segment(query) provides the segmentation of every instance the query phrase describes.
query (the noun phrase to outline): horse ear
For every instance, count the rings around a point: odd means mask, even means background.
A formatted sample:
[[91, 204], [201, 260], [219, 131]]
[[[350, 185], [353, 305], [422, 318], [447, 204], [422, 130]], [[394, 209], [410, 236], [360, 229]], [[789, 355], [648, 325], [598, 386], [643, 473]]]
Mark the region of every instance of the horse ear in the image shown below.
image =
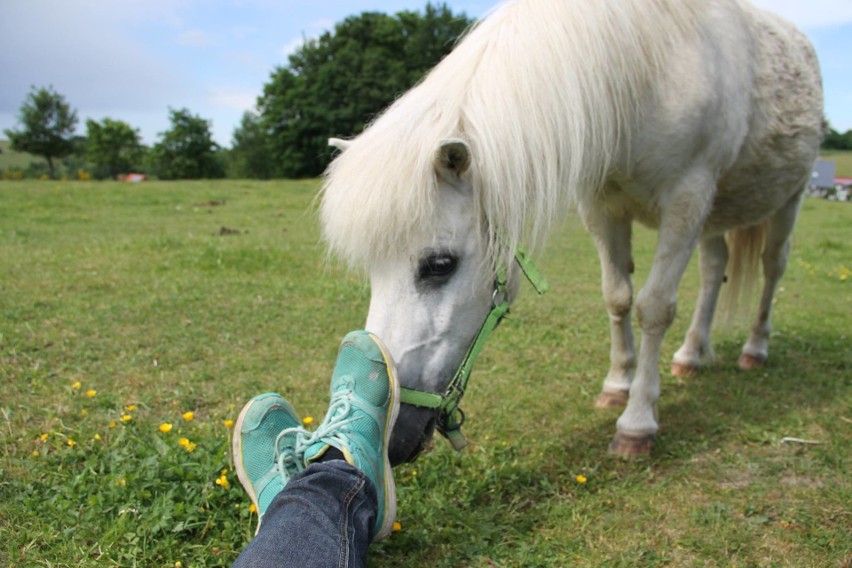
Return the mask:
[[337, 138], [330, 138], [328, 141], [328, 145], [337, 149], [341, 151], [344, 151], [350, 147], [352, 143], [351, 141], [341, 139]]
[[441, 142], [435, 160], [435, 165], [439, 172], [444, 173], [450, 173], [458, 177], [465, 173], [469, 168], [471, 164], [471, 155], [470, 148], [466, 142], [460, 139], [448, 139]]

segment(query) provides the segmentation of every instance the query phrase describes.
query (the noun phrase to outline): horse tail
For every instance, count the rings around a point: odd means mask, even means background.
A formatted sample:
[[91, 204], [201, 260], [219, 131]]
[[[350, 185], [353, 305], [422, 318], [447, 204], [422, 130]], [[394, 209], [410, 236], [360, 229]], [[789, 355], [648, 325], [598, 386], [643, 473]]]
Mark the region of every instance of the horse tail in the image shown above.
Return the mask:
[[726, 272], [726, 283], [723, 287], [719, 303], [720, 322], [724, 326], [746, 321], [750, 313], [750, 309], [759, 278], [759, 268], [765, 242], [767, 230], [767, 222], [728, 231], [725, 236], [729, 252], [729, 256]]

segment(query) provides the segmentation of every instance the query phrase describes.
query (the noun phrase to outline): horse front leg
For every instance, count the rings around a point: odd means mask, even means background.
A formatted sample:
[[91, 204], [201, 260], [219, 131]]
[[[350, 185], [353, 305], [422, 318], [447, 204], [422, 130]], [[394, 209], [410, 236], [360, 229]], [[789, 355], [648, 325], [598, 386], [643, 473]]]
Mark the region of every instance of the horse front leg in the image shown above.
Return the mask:
[[683, 180], [676, 192], [667, 197], [662, 213], [657, 247], [650, 273], [636, 300], [637, 319], [641, 330], [641, 338], [636, 373], [630, 387], [628, 404], [616, 423], [617, 432], [610, 446], [610, 452], [625, 457], [650, 454], [658, 427], [656, 416], [656, 404], [660, 394], [659, 360], [662, 341], [676, 314], [678, 287], [696, 244], [713, 195], [713, 184], [710, 177], [699, 173]]
[[725, 277], [725, 270], [728, 258], [728, 248], [723, 235], [702, 238], [699, 242], [699, 259], [701, 279], [701, 288], [692, 321], [682, 346], [674, 355], [671, 370], [673, 375], [681, 377], [695, 376], [702, 365], [712, 360], [713, 354], [710, 342], [710, 332], [721, 286]]
[[739, 368], [750, 369], [764, 365], [768, 356], [768, 345], [771, 328], [770, 318], [773, 298], [778, 284], [785, 271], [791, 248], [790, 240], [801, 203], [801, 195], [795, 197], [769, 219], [762, 261], [764, 272], [764, 285], [756, 318], [747, 341], [738, 360]]
[[633, 270], [633, 263], [631, 253], [631, 219], [613, 219], [598, 208], [594, 209], [581, 209], [581, 216], [596, 245], [600, 259], [602, 282], [602, 292], [609, 316], [610, 338], [610, 368], [604, 381], [602, 390], [594, 405], [599, 408], [621, 408], [626, 405], [629, 391], [636, 367], [636, 360], [631, 319], [633, 292], [631, 277]]

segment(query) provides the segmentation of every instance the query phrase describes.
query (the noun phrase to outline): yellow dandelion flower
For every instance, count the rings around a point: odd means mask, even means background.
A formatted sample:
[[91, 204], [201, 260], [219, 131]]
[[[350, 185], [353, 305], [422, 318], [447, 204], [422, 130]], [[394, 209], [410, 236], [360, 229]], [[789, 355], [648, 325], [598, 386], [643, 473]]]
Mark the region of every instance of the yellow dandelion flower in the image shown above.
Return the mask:
[[182, 447], [188, 452], [190, 453], [196, 449], [197, 445], [189, 440], [188, 438], [181, 438], [178, 440], [178, 444]]
[[42, 443], [47, 441], [49, 434], [47, 433], [43, 433], [39, 438], [39, 439]]
[[226, 419], [223, 423], [226, 428], [229, 428], [233, 427], [234, 423], [234, 421], [230, 419]]
[[71, 386], [72, 389], [75, 390], [79, 390], [81, 387], [81, 382], [79, 381], [75, 381]]
[[90, 389], [85, 393], [87, 397], [92, 398], [97, 395], [97, 391], [93, 389]]
[[120, 486], [122, 487], [126, 486], [126, 479], [122, 477], [118, 479], [117, 479], [115, 483], [116, 486]]
[[228, 470], [226, 469], [222, 469], [220, 473], [221, 476], [225, 476], [228, 472]]
[[159, 431], [163, 433], [167, 433], [171, 431], [173, 427], [174, 426], [170, 423], [163, 423], [159, 425]]
[[251, 503], [249, 507], [249, 511], [252, 513], [256, 513], [257, 512], [257, 508], [255, 504], [253, 503]]
[[81, 412], [81, 416], [85, 417], [86, 416], [88, 415], [88, 410], [86, 409], [82, 409]]
[[125, 414], [120, 417], [120, 421], [124, 423], [130, 422], [131, 421], [133, 417], [129, 414]]
[[182, 568], [183, 565], [182, 564], [180, 561], [176, 561], [174, 565], [175, 568]]
[[67, 440], [67, 444], [69, 447], [73, 447], [76, 446], [77, 442], [71, 438], [68, 438]]
[[117, 424], [116, 421], [112, 420], [114, 421], [110, 421], [109, 425], [108, 423], [108, 427], [109, 429], [113, 429], [115, 428]]
[[125, 405], [124, 409], [128, 412], [132, 412], [138, 409], [136, 404], [127, 404], [129, 405]]
[[34, 450], [31, 452], [31, 456], [34, 457], [38, 457], [40, 454], [38, 450]]
[[223, 475], [221, 476], [215, 480], [216, 485], [218, 485], [224, 489], [228, 489], [229, 487], [229, 483], [227, 477]]
[[194, 412], [190, 411], [188, 411], [183, 414], [182, 415], [183, 420], [189, 422], [194, 420]]
[[96, 441], [101, 441], [102, 439], [102, 438], [97, 432], [92, 439]]
[[394, 521], [392, 528], [393, 532], [398, 532], [402, 530], [402, 526], [400, 522], [396, 521]]
[[307, 416], [302, 419], [302, 421], [304, 426], [308, 426], [312, 424], [314, 420], [313, 417], [309, 416]]
[[575, 479], [580, 484], [584, 484], [587, 482], [587, 478], [585, 476], [581, 475], [577, 475]]

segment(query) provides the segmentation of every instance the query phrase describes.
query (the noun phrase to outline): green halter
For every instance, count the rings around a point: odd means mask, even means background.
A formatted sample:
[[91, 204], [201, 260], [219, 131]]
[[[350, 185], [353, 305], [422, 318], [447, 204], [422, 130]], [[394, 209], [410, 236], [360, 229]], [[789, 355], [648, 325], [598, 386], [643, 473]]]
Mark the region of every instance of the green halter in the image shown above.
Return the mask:
[[[437, 425], [439, 432], [447, 438], [456, 450], [462, 449], [468, 444], [460, 430], [465, 420], [465, 415], [459, 406], [476, 359], [491, 333], [508, 312], [510, 305], [507, 292], [508, 274], [505, 266], [501, 266], [496, 277], [491, 309], [474, 339], [454, 376], [443, 394], [407, 388], [401, 388], [401, 403], [437, 410]], [[523, 273], [538, 293], [543, 294], [549, 289], [549, 285], [527, 254], [522, 249], [517, 249], [515, 259]]]

